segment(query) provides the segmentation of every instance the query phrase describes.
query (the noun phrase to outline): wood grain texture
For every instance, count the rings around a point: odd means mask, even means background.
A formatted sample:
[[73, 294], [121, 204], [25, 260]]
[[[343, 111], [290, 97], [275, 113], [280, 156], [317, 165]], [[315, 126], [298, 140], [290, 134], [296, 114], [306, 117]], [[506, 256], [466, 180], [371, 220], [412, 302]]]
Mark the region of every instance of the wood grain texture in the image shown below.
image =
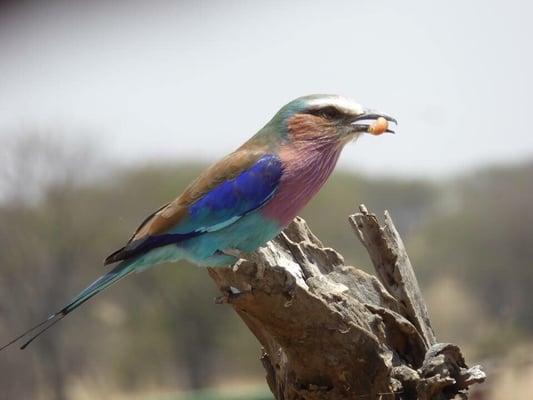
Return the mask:
[[392, 221], [389, 213], [385, 210], [384, 225], [380, 225], [376, 215], [368, 212], [365, 206], [361, 204], [360, 212], [350, 216], [349, 221], [352, 227], [367, 251], [378, 275], [385, 288], [401, 303], [409, 320], [414, 324], [421, 333], [428, 348], [437, 342], [430, 321], [427, 309], [416, 277], [402, 240]]
[[[266, 381], [277, 400], [370, 399], [450, 399], [460, 395], [465, 399], [468, 386], [484, 380], [485, 376], [479, 366], [468, 368], [457, 346], [437, 343], [431, 329], [424, 302], [403, 246], [390, 217], [386, 218], [385, 226], [381, 226], [374, 216], [365, 211], [352, 218], [362, 226], [360, 238], [375, 260], [390, 260], [379, 264], [381, 270], [376, 277], [354, 267], [345, 265], [344, 258], [334, 250], [323, 245], [301, 218], [297, 218], [274, 240], [252, 254], [246, 254], [231, 268], [209, 269], [209, 274], [223, 293], [217, 303], [230, 304], [262, 345], [261, 361], [267, 373]], [[386, 275], [381, 265], [393, 265], [399, 272]]]

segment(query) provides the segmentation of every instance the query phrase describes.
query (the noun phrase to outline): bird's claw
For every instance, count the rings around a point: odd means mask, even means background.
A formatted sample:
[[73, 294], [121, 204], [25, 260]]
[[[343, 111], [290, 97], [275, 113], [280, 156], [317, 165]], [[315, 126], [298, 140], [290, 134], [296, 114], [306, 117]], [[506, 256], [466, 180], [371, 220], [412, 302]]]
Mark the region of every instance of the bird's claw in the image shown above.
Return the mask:
[[249, 294], [252, 291], [242, 291], [237, 288], [233, 287], [230, 287], [226, 292], [226, 293], [219, 297], [215, 298], [215, 304], [229, 304], [233, 303], [235, 299], [241, 298]]
[[242, 258], [243, 254], [240, 250], [233, 248], [227, 248], [229, 249], [224, 249], [222, 252], [223, 254], [228, 255], [234, 257], [238, 259]]

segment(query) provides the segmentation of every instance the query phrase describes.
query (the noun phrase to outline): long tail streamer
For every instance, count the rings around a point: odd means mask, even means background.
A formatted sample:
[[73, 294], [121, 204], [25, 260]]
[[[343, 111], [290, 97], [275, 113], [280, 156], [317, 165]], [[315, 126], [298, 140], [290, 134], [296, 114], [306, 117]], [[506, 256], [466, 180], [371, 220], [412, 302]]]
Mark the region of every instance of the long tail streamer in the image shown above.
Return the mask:
[[0, 348], [1, 351], [40, 328], [42, 328], [30, 337], [19, 349], [24, 349], [38, 337], [62, 319], [68, 314], [76, 309], [91, 298], [126, 276], [134, 270], [128, 261], [123, 261], [106, 274], [99, 278], [86, 288], [79, 294], [68, 304], [63, 308], [21, 334]]

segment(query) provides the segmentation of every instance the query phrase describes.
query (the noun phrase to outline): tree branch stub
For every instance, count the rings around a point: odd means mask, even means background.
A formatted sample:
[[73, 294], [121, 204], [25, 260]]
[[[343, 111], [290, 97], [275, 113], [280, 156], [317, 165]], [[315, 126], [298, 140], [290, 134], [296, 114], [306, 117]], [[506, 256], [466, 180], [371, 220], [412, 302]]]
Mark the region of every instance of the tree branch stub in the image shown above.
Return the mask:
[[377, 399], [447, 399], [463, 392], [469, 385], [484, 380], [485, 376], [478, 366], [468, 369], [457, 346], [436, 343], [424, 302], [403, 243], [389, 215], [385, 213], [385, 226], [380, 226], [377, 218], [362, 206], [359, 213], [350, 217], [350, 223], [368, 252], [377, 272], [377, 278], [345, 263], [343, 257], [333, 249], [325, 247], [309, 229], [303, 219], [297, 218], [275, 239], [253, 253], [244, 255], [234, 266], [227, 268], [210, 268], [209, 273], [223, 294], [217, 302], [230, 304], [263, 346], [261, 361], [267, 373], [267, 382], [276, 400]]

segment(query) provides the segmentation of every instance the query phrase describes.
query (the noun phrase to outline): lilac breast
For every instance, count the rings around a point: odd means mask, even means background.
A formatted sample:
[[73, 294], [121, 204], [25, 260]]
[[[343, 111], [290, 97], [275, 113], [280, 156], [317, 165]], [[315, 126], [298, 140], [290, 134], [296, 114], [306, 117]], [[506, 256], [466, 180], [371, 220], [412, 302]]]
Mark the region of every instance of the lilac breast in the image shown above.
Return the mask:
[[319, 146], [310, 145], [284, 148], [279, 152], [283, 165], [283, 174], [278, 188], [272, 199], [261, 211], [265, 216], [277, 220], [282, 227], [288, 225], [319, 190], [327, 180], [333, 171], [341, 151], [341, 147], [336, 143]]

